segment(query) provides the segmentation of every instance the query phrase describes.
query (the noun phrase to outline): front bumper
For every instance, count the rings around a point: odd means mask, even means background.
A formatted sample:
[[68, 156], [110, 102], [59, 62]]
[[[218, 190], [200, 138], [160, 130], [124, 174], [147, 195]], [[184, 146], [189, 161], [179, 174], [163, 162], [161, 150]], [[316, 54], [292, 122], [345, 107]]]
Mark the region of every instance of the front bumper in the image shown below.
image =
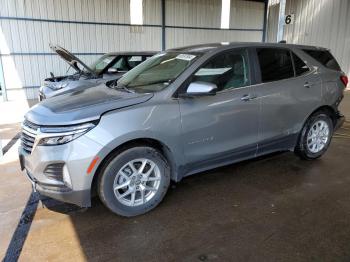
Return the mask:
[[[24, 170], [34, 189], [43, 195], [65, 202], [75, 204], [82, 207], [89, 207], [91, 204], [91, 188], [94, 171], [89, 174], [87, 172], [90, 163], [102, 148], [102, 146], [86, 136], [82, 136], [64, 145], [52, 146], [38, 146], [29, 154], [19, 146], [19, 156], [22, 170]], [[48, 176], [46, 172], [48, 166], [58, 163], [64, 164], [64, 172], [66, 177], [69, 177], [69, 183]]]
[[32, 187], [34, 192], [38, 192], [42, 195], [45, 196], [64, 202], [68, 203], [75, 204], [82, 207], [90, 207], [91, 205], [91, 199], [90, 190], [82, 190], [78, 191], [70, 190], [63, 190], [59, 187], [53, 186], [49, 184], [43, 184], [36, 180], [33, 176], [29, 174], [27, 170], [25, 170], [25, 172], [28, 178], [32, 184]]

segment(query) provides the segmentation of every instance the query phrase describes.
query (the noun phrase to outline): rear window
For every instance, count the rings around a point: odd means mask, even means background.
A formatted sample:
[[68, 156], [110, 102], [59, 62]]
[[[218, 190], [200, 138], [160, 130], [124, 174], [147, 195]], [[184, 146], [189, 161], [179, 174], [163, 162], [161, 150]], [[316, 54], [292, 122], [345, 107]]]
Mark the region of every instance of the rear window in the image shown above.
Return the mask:
[[341, 71], [341, 69], [339, 65], [335, 59], [329, 51], [325, 50], [313, 50], [303, 49], [304, 53], [305, 52], [323, 65], [328, 68], [331, 69], [339, 71]]
[[290, 51], [286, 49], [270, 48], [258, 48], [257, 53], [260, 66], [261, 76], [262, 82], [268, 82], [280, 80], [289, 78], [294, 77], [294, 71]]

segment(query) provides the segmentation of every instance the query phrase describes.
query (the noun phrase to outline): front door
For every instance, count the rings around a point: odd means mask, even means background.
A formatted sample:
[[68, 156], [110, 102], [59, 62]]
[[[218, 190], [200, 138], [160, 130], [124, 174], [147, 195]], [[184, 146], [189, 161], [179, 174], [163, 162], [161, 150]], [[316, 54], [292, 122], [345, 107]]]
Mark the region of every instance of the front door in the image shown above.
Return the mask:
[[193, 173], [198, 171], [247, 158], [255, 155], [257, 146], [258, 132], [258, 115], [259, 107], [258, 100], [254, 98], [250, 85], [250, 76], [247, 50], [243, 49], [236, 50], [219, 54], [213, 58], [207, 63], [196, 71], [192, 77], [190, 82], [209, 82], [217, 85], [218, 89], [216, 94], [212, 96], [205, 96], [179, 99], [182, 125], [182, 140], [185, 158], [187, 162], [187, 173]]

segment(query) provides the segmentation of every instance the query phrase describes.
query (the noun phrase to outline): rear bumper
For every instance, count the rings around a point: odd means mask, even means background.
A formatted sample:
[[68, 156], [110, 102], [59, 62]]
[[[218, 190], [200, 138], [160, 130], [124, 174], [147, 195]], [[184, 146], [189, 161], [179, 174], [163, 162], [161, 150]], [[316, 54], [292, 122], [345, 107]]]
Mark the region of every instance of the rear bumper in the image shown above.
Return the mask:
[[336, 117], [335, 125], [334, 127], [334, 131], [335, 131], [341, 127], [345, 121], [345, 116], [340, 113], [338, 113]]

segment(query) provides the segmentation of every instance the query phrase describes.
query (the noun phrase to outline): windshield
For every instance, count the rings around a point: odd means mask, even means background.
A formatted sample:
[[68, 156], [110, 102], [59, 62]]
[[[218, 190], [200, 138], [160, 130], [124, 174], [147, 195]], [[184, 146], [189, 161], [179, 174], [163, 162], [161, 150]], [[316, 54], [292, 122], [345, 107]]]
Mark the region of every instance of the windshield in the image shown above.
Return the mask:
[[195, 61], [198, 56], [196, 53], [196, 55], [187, 53], [187, 54], [175, 52], [168, 52], [166, 53], [162, 53], [155, 55], [128, 72], [118, 81], [117, 85], [126, 87], [133, 90], [137, 92], [155, 92], [163, 90], [165, 88], [173, 81], [190, 65]]
[[107, 66], [116, 58], [116, 55], [105, 55], [96, 60], [92, 65], [88, 66], [97, 74], [100, 74], [106, 67]]

